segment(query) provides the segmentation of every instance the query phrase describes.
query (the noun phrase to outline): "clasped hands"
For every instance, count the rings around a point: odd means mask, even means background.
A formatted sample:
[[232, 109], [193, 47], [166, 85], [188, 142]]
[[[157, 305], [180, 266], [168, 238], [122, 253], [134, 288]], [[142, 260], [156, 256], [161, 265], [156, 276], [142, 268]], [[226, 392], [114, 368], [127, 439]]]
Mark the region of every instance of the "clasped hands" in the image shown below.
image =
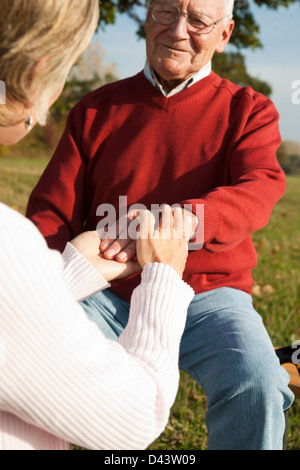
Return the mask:
[[148, 210], [136, 211], [128, 214], [128, 224], [135, 218], [137, 235], [135, 241], [128, 236], [124, 237], [119, 232], [114, 239], [105, 237], [100, 240], [96, 231], [82, 233], [71, 241], [72, 245], [93, 265], [108, 282], [117, 279], [123, 278], [138, 272], [148, 263], [158, 262], [170, 265], [182, 278], [185, 267], [188, 251], [188, 242], [195, 230], [195, 222], [192, 214], [179, 207], [172, 209], [169, 205], [164, 205], [161, 212], [161, 216], [158, 225], [153, 214]]

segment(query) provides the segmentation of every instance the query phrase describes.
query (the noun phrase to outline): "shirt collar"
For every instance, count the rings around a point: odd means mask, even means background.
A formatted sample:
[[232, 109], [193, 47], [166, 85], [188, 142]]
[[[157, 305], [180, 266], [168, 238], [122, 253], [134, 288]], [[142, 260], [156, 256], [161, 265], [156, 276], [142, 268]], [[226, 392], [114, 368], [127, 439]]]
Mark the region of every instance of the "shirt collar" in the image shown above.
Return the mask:
[[176, 87], [168, 93], [164, 90], [162, 86], [158, 80], [156, 75], [153, 69], [148, 60], [147, 59], [144, 69], [144, 73], [146, 77], [154, 87], [161, 91], [166, 97], [170, 97], [178, 93], [187, 88], [206, 77], [211, 73], [212, 66], [211, 65], [211, 61], [191, 77], [185, 81], [181, 83]]

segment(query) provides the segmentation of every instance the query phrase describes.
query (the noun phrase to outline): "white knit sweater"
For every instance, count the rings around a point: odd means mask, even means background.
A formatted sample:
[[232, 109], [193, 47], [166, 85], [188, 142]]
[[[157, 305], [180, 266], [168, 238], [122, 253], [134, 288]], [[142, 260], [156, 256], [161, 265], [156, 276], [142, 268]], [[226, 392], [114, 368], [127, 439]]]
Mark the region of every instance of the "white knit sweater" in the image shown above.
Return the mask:
[[108, 285], [92, 266], [69, 244], [62, 259], [59, 253], [48, 249], [44, 240], [35, 227], [18, 213], [0, 203], [0, 449], [67, 449], [70, 443], [91, 449], [144, 449], [161, 433], [167, 423], [169, 412], [177, 392], [179, 375], [178, 368], [179, 343], [185, 325], [187, 309], [194, 293], [169, 266], [155, 263], [147, 265], [143, 271], [141, 284], [133, 293], [128, 325], [117, 343], [105, 339], [97, 326], [89, 321], [77, 301]]

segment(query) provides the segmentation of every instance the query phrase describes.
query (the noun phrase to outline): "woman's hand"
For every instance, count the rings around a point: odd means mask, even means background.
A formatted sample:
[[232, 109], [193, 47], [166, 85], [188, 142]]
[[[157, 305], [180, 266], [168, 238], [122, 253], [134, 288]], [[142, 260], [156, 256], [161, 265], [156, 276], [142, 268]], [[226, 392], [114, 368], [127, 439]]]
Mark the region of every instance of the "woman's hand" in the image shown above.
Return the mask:
[[184, 234], [191, 225], [193, 220], [187, 221], [182, 212], [181, 208], [176, 208], [172, 211], [171, 206], [165, 205], [163, 209], [159, 227], [155, 230], [155, 220], [153, 214], [148, 211], [142, 211], [139, 216], [140, 222], [140, 230], [137, 242], [137, 258], [139, 263], [142, 268], [148, 263], [158, 262], [170, 265], [182, 278], [188, 254], [188, 242], [189, 236]]
[[96, 231], [90, 231], [81, 234], [75, 238], [70, 242], [77, 250], [81, 254], [90, 262], [105, 279], [105, 280], [109, 282], [113, 280], [123, 278], [140, 271], [142, 269], [136, 261], [130, 261], [126, 263], [122, 263], [115, 261], [105, 259], [99, 249], [100, 241]]

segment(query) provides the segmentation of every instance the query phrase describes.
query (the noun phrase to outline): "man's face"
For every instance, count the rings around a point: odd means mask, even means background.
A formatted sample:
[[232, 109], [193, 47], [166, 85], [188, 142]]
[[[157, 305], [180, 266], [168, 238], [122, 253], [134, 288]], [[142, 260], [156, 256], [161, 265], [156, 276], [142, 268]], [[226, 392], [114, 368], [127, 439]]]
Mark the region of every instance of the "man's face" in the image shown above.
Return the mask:
[[[223, 52], [230, 38], [235, 23], [226, 18], [222, 21], [208, 34], [203, 34], [191, 31], [184, 15], [179, 16], [178, 20], [171, 26], [163, 26], [154, 21], [151, 15], [151, 7], [148, 13], [145, 27], [146, 35], [147, 58], [163, 84], [171, 86], [186, 80], [209, 62], [212, 58], [215, 52]], [[220, 20], [224, 15], [224, 4], [223, 0], [155, 0], [151, 3], [155, 6], [175, 6], [181, 8], [184, 12], [189, 11], [198, 12], [207, 15], [212, 19], [211, 23]]]

